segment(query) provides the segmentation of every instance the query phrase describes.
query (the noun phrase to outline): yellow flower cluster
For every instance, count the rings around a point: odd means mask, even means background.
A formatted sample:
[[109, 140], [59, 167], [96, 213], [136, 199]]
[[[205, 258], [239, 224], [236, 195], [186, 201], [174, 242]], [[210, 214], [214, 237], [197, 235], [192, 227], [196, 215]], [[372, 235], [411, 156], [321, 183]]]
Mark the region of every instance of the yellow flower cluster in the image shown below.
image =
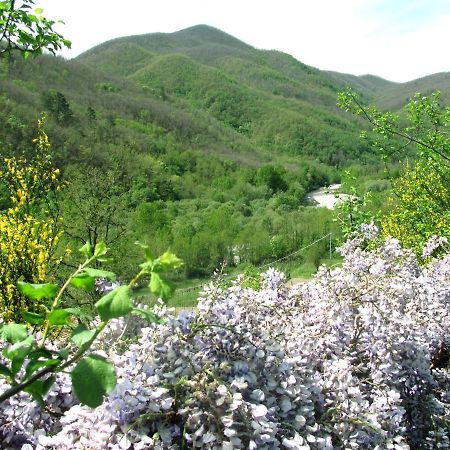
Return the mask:
[[38, 129], [38, 136], [34, 141], [36, 151], [33, 159], [29, 162], [24, 158], [3, 158], [0, 162], [0, 179], [9, 191], [11, 203], [8, 209], [0, 213], [0, 312], [5, 320], [21, 321], [21, 310], [38, 311], [39, 305], [30, 303], [17, 289], [15, 285], [16, 281], [21, 278], [29, 282], [38, 283], [47, 281], [51, 270], [58, 262], [54, 257], [56, 246], [61, 236], [61, 224], [59, 219], [53, 218], [42, 219], [38, 217], [39, 209], [37, 203], [45, 199], [52, 190], [58, 190], [60, 186], [58, 169], [52, 168], [50, 154], [50, 144], [40, 121]]
[[393, 211], [382, 219], [381, 228], [383, 236], [389, 235], [397, 238], [406, 246], [412, 248], [419, 253], [430, 236], [434, 235], [450, 237], [450, 186], [448, 178], [432, 164], [421, 162], [414, 169], [408, 168], [402, 177], [395, 183], [394, 188], [395, 197], [390, 200], [393, 205]]

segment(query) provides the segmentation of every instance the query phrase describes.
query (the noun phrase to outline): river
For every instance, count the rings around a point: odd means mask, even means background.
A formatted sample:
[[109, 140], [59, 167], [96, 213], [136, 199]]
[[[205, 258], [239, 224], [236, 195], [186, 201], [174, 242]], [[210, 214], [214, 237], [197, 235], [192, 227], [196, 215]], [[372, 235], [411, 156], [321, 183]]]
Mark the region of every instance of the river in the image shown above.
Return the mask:
[[342, 201], [348, 198], [350, 194], [345, 194], [337, 193], [341, 188], [341, 184], [332, 184], [332, 185], [318, 189], [307, 194], [307, 199], [317, 204], [313, 206], [320, 207], [325, 207], [329, 209], [333, 210], [338, 202]]

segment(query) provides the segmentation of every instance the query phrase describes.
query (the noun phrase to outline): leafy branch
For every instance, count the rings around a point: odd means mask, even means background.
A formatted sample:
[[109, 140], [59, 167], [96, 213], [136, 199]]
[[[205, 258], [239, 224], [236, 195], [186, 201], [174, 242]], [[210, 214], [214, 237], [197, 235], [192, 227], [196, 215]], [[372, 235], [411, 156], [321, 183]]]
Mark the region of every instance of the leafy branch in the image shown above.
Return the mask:
[[16, 0], [7, 0], [5, 1], [0, 1], [0, 57], [5, 54], [9, 55], [14, 51], [19, 51], [25, 59], [32, 55], [40, 55], [45, 48], [53, 54], [64, 46], [70, 48], [72, 43], [54, 30], [55, 21], [47, 19], [42, 15], [43, 11], [41, 8], [33, 8], [34, 4], [34, 0], [23, 0], [19, 2]]
[[[61, 308], [60, 304], [64, 294], [70, 285], [90, 292], [99, 278], [115, 281], [117, 276], [112, 272], [89, 267], [93, 262], [104, 262], [108, 249], [102, 241], [95, 248], [93, 252], [89, 244], [85, 244], [80, 250], [86, 258], [60, 288], [54, 283], [34, 284], [21, 281], [16, 282], [18, 289], [27, 297], [41, 302], [45, 313], [23, 311], [22, 316], [29, 325], [43, 329], [42, 337], [38, 343], [35, 335], [28, 332], [27, 325], [16, 323], [3, 324], [0, 328], [0, 337], [11, 345], [3, 349], [3, 355], [11, 364], [0, 364], [0, 375], [7, 379], [11, 387], [0, 395], [0, 403], [22, 391], [29, 393], [40, 405], [44, 405], [44, 397], [56, 380], [55, 375], [76, 364], [71, 371], [71, 379], [75, 394], [82, 403], [95, 408], [102, 403], [104, 395], [111, 391], [116, 383], [115, 367], [104, 357], [93, 353], [86, 354], [110, 320], [132, 314], [143, 317], [150, 322], [158, 322], [159, 318], [153, 312], [140, 308], [135, 308], [132, 300], [134, 296], [143, 292], [138, 286], [145, 279], [149, 279], [147, 291], [165, 300], [173, 293], [173, 287], [160, 274], [178, 268], [183, 262], [169, 251], [155, 259], [148, 247], [140, 244], [145, 251], [145, 261], [140, 265], [141, 271], [126, 285], [120, 285], [100, 298], [95, 305], [100, 321], [95, 328], [89, 329], [83, 323], [73, 329], [72, 316], [80, 316], [81, 311], [76, 308]], [[70, 340], [78, 349], [73, 351], [63, 348], [56, 351], [45, 347], [47, 339], [52, 329], [61, 327], [72, 328]], [[45, 301], [52, 301], [49, 309], [45, 305]]]

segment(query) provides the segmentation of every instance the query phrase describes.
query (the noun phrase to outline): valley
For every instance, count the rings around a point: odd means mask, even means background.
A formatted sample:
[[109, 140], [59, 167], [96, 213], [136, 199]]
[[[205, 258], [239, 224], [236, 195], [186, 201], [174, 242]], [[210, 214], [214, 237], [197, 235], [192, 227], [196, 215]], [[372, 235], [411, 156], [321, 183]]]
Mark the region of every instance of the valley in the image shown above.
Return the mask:
[[[419, 86], [425, 93], [448, 85], [450, 78], [443, 73], [405, 84], [392, 83], [373, 76], [358, 77], [331, 72], [322, 72], [280, 52], [258, 50], [214, 28], [202, 25], [170, 34], [153, 34], [120, 38], [104, 43], [69, 61], [48, 55], [25, 61], [15, 57], [0, 62], [0, 115], [5, 126], [0, 132], [0, 141], [6, 154], [15, 155], [28, 152], [35, 133], [35, 123], [44, 112], [46, 130], [52, 144], [54, 161], [68, 183], [60, 196], [60, 215], [72, 217], [65, 225], [64, 246], [75, 247], [87, 240], [106, 240], [115, 258], [114, 269], [127, 278], [137, 251], [132, 243], [137, 240], [147, 243], [158, 252], [170, 248], [186, 262], [174, 280], [182, 286], [199, 277], [206, 279], [225, 262], [229, 269], [241, 271], [268, 263], [289, 254], [331, 232], [339, 243], [338, 228], [329, 209], [308, 209], [307, 193], [333, 183], [342, 183], [344, 193], [355, 184], [360, 195], [372, 191], [374, 210], [382, 206], [389, 191], [389, 178], [397, 169], [397, 160], [384, 164], [370, 145], [358, 137], [364, 123], [336, 107], [336, 94], [350, 84], [365, 100], [384, 106], [403, 106], [411, 90]], [[299, 267], [306, 265], [311, 273], [328, 254], [327, 246], [319, 246], [291, 263]], [[234, 247], [242, 248], [239, 268], [234, 267], [232, 251]], [[350, 183], [341, 177], [348, 170], [356, 181]], [[7, 207], [8, 198], [0, 198], [0, 207]]]

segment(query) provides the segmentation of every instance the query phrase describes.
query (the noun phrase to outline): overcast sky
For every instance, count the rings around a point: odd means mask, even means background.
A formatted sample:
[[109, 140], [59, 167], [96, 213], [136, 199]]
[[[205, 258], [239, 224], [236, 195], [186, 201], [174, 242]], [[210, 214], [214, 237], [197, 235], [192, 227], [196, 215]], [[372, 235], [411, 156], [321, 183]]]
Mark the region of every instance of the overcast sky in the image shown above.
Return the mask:
[[198, 24], [207, 24], [220, 29], [257, 48], [279, 50], [290, 54], [300, 61], [320, 69], [331, 70], [359, 75], [371, 73], [393, 81], [403, 82], [438, 72], [450, 71], [450, 59], [447, 54], [450, 41], [450, 0], [158, 0], [35, 0], [35, 5], [44, 9], [44, 14], [47, 18], [64, 20], [65, 24], [58, 29], [64, 36], [72, 41], [72, 50], [62, 52], [65, 57], [73, 57], [98, 44], [115, 37], [156, 32], [172, 32]]

